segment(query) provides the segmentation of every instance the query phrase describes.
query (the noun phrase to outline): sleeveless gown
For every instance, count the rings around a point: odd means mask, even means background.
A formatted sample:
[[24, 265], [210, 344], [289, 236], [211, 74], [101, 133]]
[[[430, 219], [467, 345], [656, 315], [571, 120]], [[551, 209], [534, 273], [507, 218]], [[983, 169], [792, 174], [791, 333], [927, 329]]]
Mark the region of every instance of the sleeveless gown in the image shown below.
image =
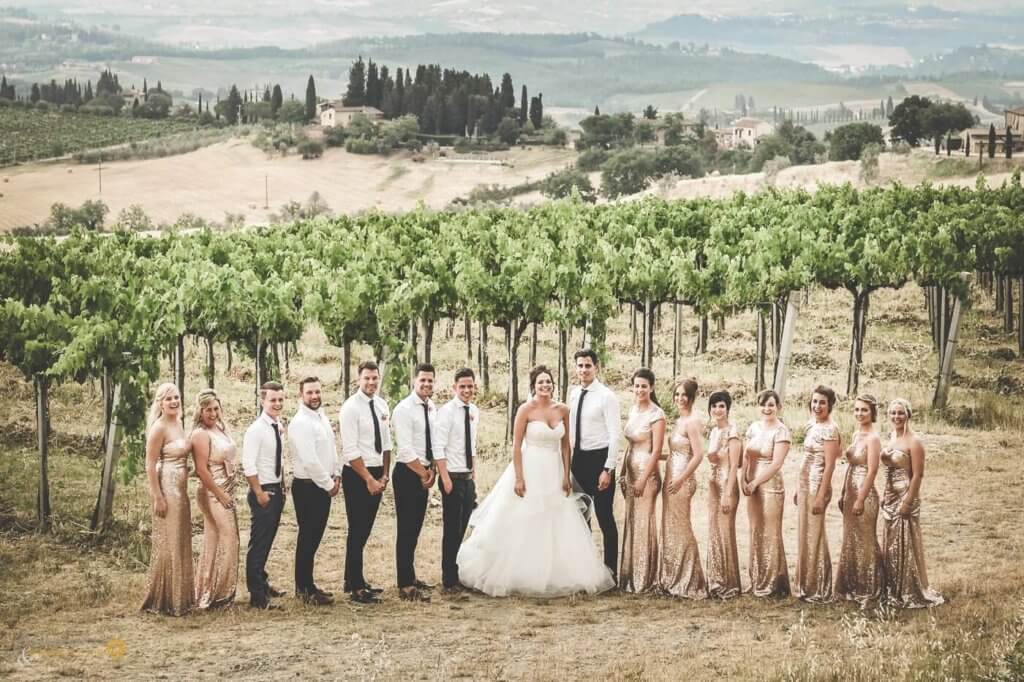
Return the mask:
[[161, 490], [167, 505], [167, 513], [163, 518], [153, 515], [150, 564], [147, 593], [141, 610], [172, 615], [181, 615], [190, 611], [194, 604], [194, 569], [192, 553], [190, 501], [187, 493], [189, 447], [187, 440], [183, 438], [165, 443], [156, 467]]
[[[235, 507], [225, 510], [214, 493], [201, 485], [197, 491], [197, 502], [204, 516], [203, 544], [196, 572], [196, 606], [201, 609], [213, 608], [231, 603], [235, 597], [238, 574], [239, 554], [239, 534]], [[236, 456], [236, 446], [228, 436], [210, 431], [211, 442], [209, 466], [214, 482], [230, 496], [234, 497], [236, 479], [234, 468]]]
[[908, 492], [911, 479], [911, 458], [909, 453], [898, 449], [886, 448], [881, 451], [881, 463], [885, 466], [886, 480], [881, 509], [883, 520], [883, 598], [891, 605], [907, 608], [921, 608], [937, 606], [944, 603], [944, 598], [930, 588], [926, 568], [920, 521], [920, 495], [913, 502], [910, 515], [906, 518], [899, 514], [899, 510]]
[[843, 535], [841, 551], [835, 578], [835, 593], [838, 598], [858, 602], [862, 607], [878, 600], [881, 589], [881, 555], [877, 538], [877, 521], [879, 510], [879, 497], [873, 485], [866, 497], [862, 514], [858, 516], [853, 513], [853, 506], [864, 484], [868, 471], [867, 446], [855, 443], [846, 450], [847, 467], [842, 495], [843, 505]]
[[839, 440], [838, 428], [831, 421], [824, 423], [813, 421], [808, 424], [804, 442], [804, 451], [798, 481], [797, 501], [798, 505], [798, 545], [794, 595], [805, 601], [822, 603], [831, 601], [833, 597], [832, 566], [825, 523], [827, 508], [832, 497], [829, 491], [823, 512], [817, 515], [812, 513], [814, 502], [822, 486], [829, 487], [832, 482], [823, 478], [826, 462], [825, 443]]
[[612, 575], [598, 555], [591, 531], [581, 512], [580, 502], [573, 496], [566, 496], [562, 488], [564, 474], [560, 446], [565, 428], [560, 421], [554, 429], [542, 421], [530, 421], [527, 425], [522, 451], [522, 466], [526, 492], [522, 499], [515, 494], [515, 466], [511, 462], [487, 497], [470, 518], [471, 535], [458, 552], [459, 579], [466, 586], [496, 597], [515, 595], [550, 598], [582, 593], [596, 594], [614, 587]]
[[707, 586], [702, 568], [698, 544], [692, 527], [691, 516], [692, 501], [697, 491], [696, 472], [685, 482], [680, 490], [673, 494], [668, 491], [669, 485], [688, 465], [692, 456], [692, 452], [688, 437], [677, 430], [669, 437], [670, 453], [667, 460], [662, 489], [661, 559], [661, 590], [672, 596], [701, 600], [707, 596]]
[[653, 453], [652, 425], [666, 418], [661, 408], [653, 404], [647, 409], [642, 411], [632, 408], [624, 430], [629, 446], [623, 463], [620, 483], [624, 495], [625, 507], [622, 550], [619, 575], [621, 588], [626, 592], [640, 593], [657, 590], [659, 586], [659, 548], [657, 528], [656, 507], [661, 484], [660, 472], [657, 466], [648, 481], [641, 497], [635, 497], [632, 486], [642, 476], [652, 457], [658, 458], [661, 453]]

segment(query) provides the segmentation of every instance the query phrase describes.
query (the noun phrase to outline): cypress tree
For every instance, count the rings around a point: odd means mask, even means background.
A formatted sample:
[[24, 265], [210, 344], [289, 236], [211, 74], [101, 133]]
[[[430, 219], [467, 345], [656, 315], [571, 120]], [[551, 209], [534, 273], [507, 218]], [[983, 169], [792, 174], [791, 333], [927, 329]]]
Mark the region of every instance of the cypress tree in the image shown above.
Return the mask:
[[317, 97], [315, 84], [313, 76], [311, 74], [308, 79], [305, 98], [305, 113], [307, 121], [315, 118], [317, 114]]
[[500, 99], [501, 105], [504, 110], [511, 110], [515, 108], [515, 100], [514, 87], [510, 73], [503, 73], [500, 89]]
[[365, 105], [380, 108], [381, 88], [378, 67], [374, 61], [370, 59], [367, 65], [367, 71], [365, 91]]
[[271, 97], [271, 108], [272, 112], [275, 116], [283, 103], [283, 94], [279, 84], [275, 84]]
[[600, 111], [598, 106], [595, 106], [594, 112], [594, 116], [601, 116]]
[[528, 104], [527, 87], [524, 83], [521, 88], [520, 109], [518, 120], [521, 126], [525, 124], [528, 116]]
[[1011, 128], [1007, 127], [1006, 129], [1005, 148], [1005, 155], [1007, 159], [1012, 159], [1013, 145], [1014, 144], [1013, 137], [1013, 133]]
[[225, 109], [225, 119], [229, 125], [234, 125], [238, 123], [240, 111], [242, 107], [243, 101], [240, 93], [237, 87], [233, 84], [230, 89]]
[[994, 158], [995, 154], [996, 138], [996, 133], [995, 129], [994, 124], [990, 124], [990, 128], [988, 138], [988, 154], [989, 158]]
[[349, 81], [347, 90], [342, 102], [346, 106], [361, 106], [365, 105], [366, 89], [365, 66], [361, 56], [359, 56], [350, 69], [349, 74]]
[[543, 122], [543, 114], [542, 93], [532, 99], [529, 114], [530, 120], [536, 130], [540, 130]]

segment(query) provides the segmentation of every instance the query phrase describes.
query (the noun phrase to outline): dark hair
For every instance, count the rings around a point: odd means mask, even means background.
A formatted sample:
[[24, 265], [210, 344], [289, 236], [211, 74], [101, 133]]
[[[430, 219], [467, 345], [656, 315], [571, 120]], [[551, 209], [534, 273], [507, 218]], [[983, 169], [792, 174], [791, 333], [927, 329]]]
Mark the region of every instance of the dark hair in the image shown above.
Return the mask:
[[673, 401], [675, 400], [675, 396], [681, 386], [683, 388], [684, 394], [687, 398], [687, 404], [692, 409], [698, 390], [698, 384], [695, 378], [690, 377], [676, 382], [673, 388]]
[[454, 382], [458, 382], [461, 378], [470, 378], [475, 380], [475, 375], [473, 369], [467, 367], [463, 367], [456, 371], [454, 377]]
[[631, 385], [638, 378], [646, 380], [650, 384], [651, 388], [650, 398], [652, 402], [660, 407], [660, 403], [656, 397], [655, 384], [656, 382], [654, 373], [651, 369], [642, 367], [635, 371], [631, 378]]
[[759, 406], [763, 406], [769, 398], [773, 398], [775, 401], [778, 407], [782, 408], [782, 402], [781, 398], [777, 392], [771, 389], [765, 389], [758, 394], [756, 401]]
[[718, 403], [723, 402], [725, 403], [727, 409], [727, 413], [731, 410], [732, 396], [726, 391], [722, 390], [713, 392], [709, 397], [708, 402], [708, 412], [710, 416], [712, 407]]
[[268, 381], [260, 386], [260, 394], [261, 398], [265, 396], [268, 391], [284, 391], [284, 386], [280, 383], [276, 381]]
[[554, 373], [545, 365], [541, 364], [536, 366], [530, 370], [529, 377], [529, 389], [531, 394], [534, 393], [536, 382], [541, 374], [548, 374], [554, 383]]
[[377, 364], [374, 360], [366, 360], [361, 362], [358, 366], [357, 372], [357, 376], [361, 375], [363, 371], [370, 370], [379, 372], [379, 368]]
[[594, 365], [596, 366], [600, 365], [597, 352], [590, 348], [585, 348], [576, 351], [573, 356], [574, 361], [584, 357], [591, 359]]
[[871, 422], [875, 423], [877, 420], [878, 411], [877, 400], [873, 395], [864, 393], [859, 395], [855, 398], [855, 402], [858, 401], [865, 403], [869, 406], [871, 418]]
[[422, 362], [417, 364], [412, 375], [417, 377], [419, 373], [424, 372], [434, 374], [436, 374], [435, 368], [431, 363]]
[[[834, 390], [823, 385], [818, 385], [813, 389], [811, 398], [813, 401], [813, 395], [816, 393], [826, 397], [828, 405], [829, 414], [831, 414], [836, 401], [836, 395]], [[810, 400], [807, 407], [810, 409]]]
[[304, 390], [304, 385], [308, 383], [320, 383], [320, 379], [315, 376], [308, 376], [300, 380], [299, 385], [300, 395]]

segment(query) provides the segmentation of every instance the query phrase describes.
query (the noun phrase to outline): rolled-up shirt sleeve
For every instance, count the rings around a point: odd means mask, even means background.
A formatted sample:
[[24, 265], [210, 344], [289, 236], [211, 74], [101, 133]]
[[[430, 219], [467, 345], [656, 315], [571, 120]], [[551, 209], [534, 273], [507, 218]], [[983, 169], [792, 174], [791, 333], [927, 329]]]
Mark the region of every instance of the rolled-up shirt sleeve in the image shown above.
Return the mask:
[[359, 434], [358, 415], [353, 404], [346, 402], [341, 409], [339, 415], [339, 426], [342, 445], [342, 460], [346, 464], [362, 457], [359, 448], [358, 436]]
[[394, 429], [394, 436], [396, 451], [396, 458], [398, 462], [410, 462], [418, 459], [413, 447], [413, 421], [412, 416], [404, 403], [400, 403], [395, 409], [392, 415], [392, 421]]
[[243, 438], [242, 458], [243, 474], [247, 477], [258, 475], [257, 461], [260, 449], [260, 436], [258, 424], [254, 423], [246, 431]]
[[451, 418], [452, 410], [446, 405], [439, 409], [434, 425], [433, 433], [432, 452], [434, 460], [443, 459], [447, 459], [446, 451], [451, 427]]
[[621, 431], [620, 422], [621, 422], [619, 401], [616, 395], [610, 389], [606, 391], [603, 407], [604, 417], [608, 435], [608, 454], [606, 459], [605, 468], [614, 470], [617, 465]]
[[329, 472], [324, 468], [317, 455], [315, 425], [307, 418], [293, 420], [288, 429], [288, 437], [292, 447], [293, 457], [301, 463], [304, 472], [317, 486], [327, 491], [333, 490], [334, 483]]

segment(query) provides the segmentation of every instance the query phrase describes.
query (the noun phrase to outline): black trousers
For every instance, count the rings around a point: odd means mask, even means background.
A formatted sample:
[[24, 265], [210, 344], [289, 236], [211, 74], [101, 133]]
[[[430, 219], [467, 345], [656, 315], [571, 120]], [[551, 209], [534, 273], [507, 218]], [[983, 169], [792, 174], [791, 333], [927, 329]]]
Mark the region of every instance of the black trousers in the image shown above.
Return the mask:
[[450, 587], [459, 583], [457, 555], [468, 526], [470, 516], [476, 505], [476, 492], [475, 481], [467, 478], [452, 476], [453, 485], [451, 494], [446, 494], [440, 479], [438, 484], [442, 497], [443, 530], [442, 547], [442, 583], [444, 587]]
[[[370, 495], [365, 482], [350, 466], [344, 466], [342, 476], [342, 485], [348, 525], [344, 578], [344, 590], [349, 591], [358, 591], [366, 588], [366, 581], [363, 572], [363, 557], [365, 546], [372, 530], [381, 501], [382, 495]], [[383, 474], [383, 466], [367, 467], [372, 477], [379, 479]]]
[[280, 524], [281, 515], [284, 507], [284, 496], [279, 484], [263, 486], [264, 490], [270, 494], [270, 501], [265, 508], [259, 505], [254, 494], [250, 488], [247, 499], [251, 514], [251, 523], [246, 562], [246, 581], [252, 603], [265, 603], [269, 597], [268, 575], [264, 569]]
[[611, 571], [613, 576], [617, 575], [618, 534], [613, 511], [615, 484], [613, 471], [611, 485], [603, 491], [598, 490], [599, 477], [603, 471], [608, 453], [608, 448], [596, 450], [574, 450], [571, 465], [571, 473], [584, 491], [593, 498], [595, 511], [602, 534], [604, 547], [604, 562]]
[[396, 548], [396, 561], [397, 583], [399, 588], [413, 586], [416, 581], [414, 562], [416, 549], [426, 513], [429, 491], [423, 488], [420, 477], [404, 463], [396, 463], [392, 476], [394, 491], [397, 527]]
[[328, 520], [332, 501], [329, 494], [310, 479], [296, 479], [292, 483], [292, 497], [294, 505], [298, 530], [295, 553], [295, 586], [296, 594], [310, 594], [315, 586], [313, 575], [315, 555], [320, 545]]

